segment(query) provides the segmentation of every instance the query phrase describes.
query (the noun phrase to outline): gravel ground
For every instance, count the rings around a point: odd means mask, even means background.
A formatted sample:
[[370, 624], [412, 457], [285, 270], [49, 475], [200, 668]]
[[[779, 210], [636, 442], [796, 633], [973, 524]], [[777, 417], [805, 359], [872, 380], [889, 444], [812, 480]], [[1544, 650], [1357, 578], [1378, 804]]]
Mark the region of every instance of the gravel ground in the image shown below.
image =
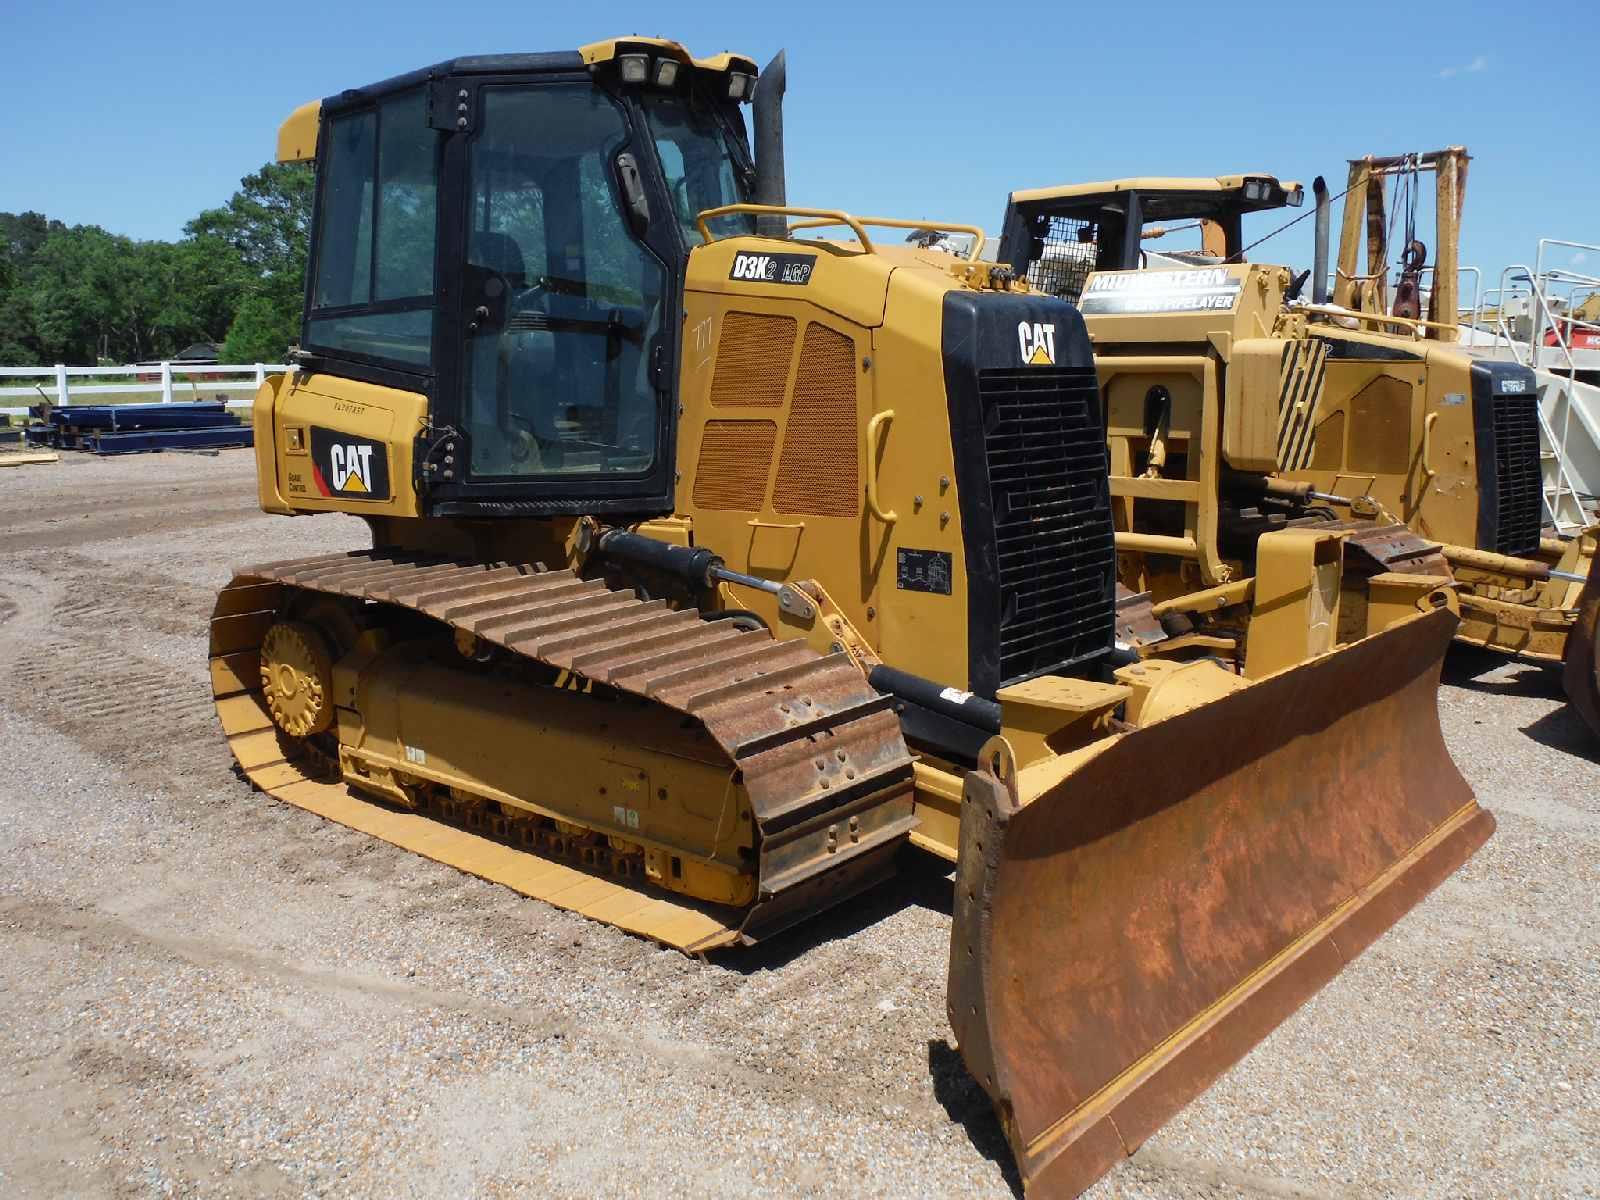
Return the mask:
[[[364, 527], [348, 517], [284, 520], [256, 512], [250, 453], [170, 454], [11, 469], [0, 476], [0, 847], [0, 1189], [7, 1195], [783, 1195], [1010, 1196], [1017, 1186], [999, 1130], [948, 1043], [943, 1008], [949, 886], [936, 877], [905, 879], [754, 954], [705, 965], [445, 869], [252, 793], [232, 772], [207, 699], [203, 633], [212, 595], [234, 565], [361, 545]], [[1090, 1194], [1095, 1197], [1600, 1196], [1600, 759], [1562, 703], [1554, 674], [1481, 655], [1452, 658], [1440, 701], [1453, 755], [1501, 824], [1487, 848]]]

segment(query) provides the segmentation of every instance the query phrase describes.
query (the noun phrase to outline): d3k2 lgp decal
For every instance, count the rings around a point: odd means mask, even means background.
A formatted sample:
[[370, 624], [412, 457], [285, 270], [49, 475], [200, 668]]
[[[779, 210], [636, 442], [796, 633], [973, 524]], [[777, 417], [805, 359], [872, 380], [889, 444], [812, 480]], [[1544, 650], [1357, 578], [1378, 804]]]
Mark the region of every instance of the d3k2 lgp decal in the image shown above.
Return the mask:
[[784, 284], [802, 286], [809, 283], [816, 259], [814, 255], [779, 253], [762, 253], [736, 252], [729, 274], [729, 280]]

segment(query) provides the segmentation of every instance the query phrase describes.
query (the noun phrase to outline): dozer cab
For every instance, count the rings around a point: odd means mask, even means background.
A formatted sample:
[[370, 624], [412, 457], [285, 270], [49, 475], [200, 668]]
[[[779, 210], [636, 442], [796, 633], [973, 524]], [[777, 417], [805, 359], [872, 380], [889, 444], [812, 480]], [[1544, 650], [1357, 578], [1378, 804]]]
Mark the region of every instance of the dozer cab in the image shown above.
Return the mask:
[[[1106, 389], [1123, 575], [1157, 590], [1157, 617], [1181, 614], [1180, 635], [1198, 618], [1213, 641], [1249, 615], [1234, 605], [1262, 531], [1286, 526], [1342, 533], [1347, 540], [1344, 636], [1358, 636], [1375, 584], [1380, 612], [1423, 583], [1449, 583], [1450, 597], [1432, 591], [1428, 603], [1447, 602], [1462, 614], [1457, 640], [1565, 665], [1566, 689], [1575, 706], [1600, 733], [1593, 619], [1579, 599], [1592, 571], [1598, 529], [1565, 541], [1541, 537], [1542, 493], [1537, 398], [1531, 369], [1476, 359], [1456, 344], [1455, 255], [1467, 156], [1458, 148], [1431, 155], [1353, 161], [1347, 204], [1333, 296], [1328, 295], [1328, 190], [1317, 180], [1317, 256], [1312, 270], [1296, 276], [1284, 267], [1245, 262], [1244, 217], [1304, 203], [1304, 189], [1264, 173], [1192, 179], [1144, 178], [1016, 192], [1008, 205], [999, 257], [1039, 290], [1081, 303]], [[1402, 169], [1438, 171], [1440, 254], [1429, 266], [1424, 245], [1412, 238], [1391, 314], [1384, 289], [1383, 179]], [[1376, 241], [1365, 273], [1357, 273], [1361, 230]], [[1423, 271], [1434, 274], [1423, 319]], [[1199, 245], [1174, 251], [1186, 230]]]
[[[994, 1101], [1032, 1194], [1073, 1195], [1128, 1153], [1472, 853], [1493, 829], [1445, 751], [1433, 698], [1454, 615], [1423, 610], [1297, 667], [1248, 679], [1213, 662], [1139, 663], [1121, 650], [1100, 390], [1082, 321], [1066, 302], [1027, 292], [982, 261], [873, 241], [870, 227], [930, 228], [785, 205], [781, 150], [782, 55], [762, 73], [737, 54], [697, 60], [674, 43], [635, 37], [561, 53], [459, 59], [304, 106], [280, 130], [279, 156], [318, 164], [305, 321], [296, 370], [263, 386], [254, 408], [260, 503], [270, 513], [355, 512], [372, 528], [371, 550], [244, 567], [218, 597], [211, 626], [211, 675], [222, 728], [245, 776], [272, 796], [564, 908], [695, 954], [761, 941], [873, 886], [919, 848], [956, 863], [948, 1008], [964, 1060]], [[753, 157], [741, 107], [755, 93]]]

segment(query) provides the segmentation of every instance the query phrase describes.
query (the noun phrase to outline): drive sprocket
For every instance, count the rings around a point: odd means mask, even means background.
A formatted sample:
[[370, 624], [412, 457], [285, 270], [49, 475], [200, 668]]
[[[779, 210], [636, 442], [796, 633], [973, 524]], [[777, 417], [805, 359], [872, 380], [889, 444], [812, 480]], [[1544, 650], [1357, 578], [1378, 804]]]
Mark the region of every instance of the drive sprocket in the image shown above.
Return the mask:
[[263, 694], [273, 721], [285, 732], [296, 737], [308, 737], [326, 730], [332, 724], [334, 712], [332, 697], [332, 656], [322, 635], [312, 625], [297, 621], [278, 621], [267, 630], [261, 646], [260, 665]]

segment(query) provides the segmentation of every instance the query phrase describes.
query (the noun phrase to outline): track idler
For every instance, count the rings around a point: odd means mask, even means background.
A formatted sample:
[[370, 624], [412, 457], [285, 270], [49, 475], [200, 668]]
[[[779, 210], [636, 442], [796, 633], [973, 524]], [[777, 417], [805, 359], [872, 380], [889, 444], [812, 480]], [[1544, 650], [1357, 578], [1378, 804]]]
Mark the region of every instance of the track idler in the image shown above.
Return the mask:
[[1445, 749], [1437, 711], [1437, 677], [1457, 620], [1442, 610], [1410, 618], [1374, 636], [1116, 738], [1076, 766], [1058, 759], [1014, 769], [1004, 739], [994, 739], [965, 783], [949, 979], [949, 1015], [963, 1058], [998, 1110], [1030, 1196], [1074, 1196], [1136, 1148], [1466, 860], [1494, 829]]

